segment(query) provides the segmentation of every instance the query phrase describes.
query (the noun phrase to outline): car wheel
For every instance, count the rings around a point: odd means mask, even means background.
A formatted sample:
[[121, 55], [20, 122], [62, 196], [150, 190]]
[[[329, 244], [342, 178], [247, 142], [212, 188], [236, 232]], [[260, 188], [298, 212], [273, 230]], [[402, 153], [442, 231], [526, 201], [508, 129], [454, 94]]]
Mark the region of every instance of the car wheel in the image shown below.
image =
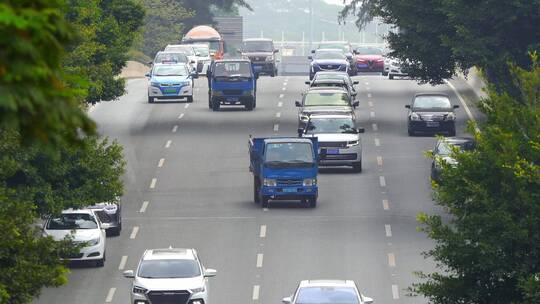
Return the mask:
[[315, 208], [317, 204], [317, 197], [310, 197], [312, 198], [308, 198], [308, 206], [311, 208]]
[[149, 96], [148, 97], [148, 103], [154, 103], [154, 98]]
[[193, 101], [193, 96], [188, 96], [187, 98], [187, 102], [190, 103], [194, 102]]
[[267, 196], [261, 195], [260, 194], [260, 198], [261, 206], [264, 208], [268, 208], [269, 202], [269, 198]]
[[208, 108], [211, 109], [212, 109], [212, 101], [210, 93], [208, 95]]
[[[253, 100], [253, 108], [256, 108], [256, 96], [255, 96]], [[256, 92], [254, 93], [256, 94]]]
[[213, 101], [212, 104], [212, 110], [215, 111], [219, 111], [220, 107], [220, 103], [217, 101]]
[[394, 79], [394, 75], [390, 74], [388, 76], [390, 80], [393, 80]]
[[383, 70], [382, 75], [382, 76], [386, 76], [384, 77], [388, 76], [388, 72], [384, 72]]
[[106, 252], [104, 252], [103, 257], [102, 259], [96, 260], [95, 265], [96, 263], [96, 267], [104, 267], [105, 262], [106, 258]]
[[253, 187], [254, 203], [258, 204], [260, 201], [260, 196], [259, 192], [260, 186], [258, 179], [254, 177], [253, 183]]
[[246, 110], [251, 111], [253, 110], [254, 106], [254, 101], [252, 100], [244, 104]]
[[454, 127], [453, 129], [452, 129], [448, 132], [448, 136], [451, 137], [457, 136], [456, 135], [456, 131]]
[[358, 162], [356, 162], [352, 164], [353, 171], [358, 173], [362, 172], [362, 162], [360, 161]]
[[413, 130], [409, 129], [408, 130], [408, 135], [410, 136], [414, 136], [415, 134], [415, 132]]

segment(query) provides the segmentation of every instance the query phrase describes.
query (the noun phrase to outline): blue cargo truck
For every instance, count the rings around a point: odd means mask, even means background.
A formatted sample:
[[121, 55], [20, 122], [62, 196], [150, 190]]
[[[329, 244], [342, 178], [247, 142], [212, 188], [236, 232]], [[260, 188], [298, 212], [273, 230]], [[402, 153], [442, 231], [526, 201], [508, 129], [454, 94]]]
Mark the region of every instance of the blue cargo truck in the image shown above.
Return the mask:
[[257, 82], [258, 74], [254, 73], [250, 60], [240, 59], [224, 59], [214, 61], [211, 65], [207, 73], [209, 88], [209, 107], [214, 111], [218, 111], [222, 105], [242, 105], [248, 110], [253, 110], [256, 106], [256, 102]]
[[318, 189], [317, 183], [318, 161], [318, 143], [317, 138], [250, 138], [249, 142], [250, 164], [250, 171], [253, 175], [253, 193], [255, 203], [261, 203], [262, 207], [267, 208], [270, 200], [298, 200], [303, 204], [313, 208], [317, 205]]

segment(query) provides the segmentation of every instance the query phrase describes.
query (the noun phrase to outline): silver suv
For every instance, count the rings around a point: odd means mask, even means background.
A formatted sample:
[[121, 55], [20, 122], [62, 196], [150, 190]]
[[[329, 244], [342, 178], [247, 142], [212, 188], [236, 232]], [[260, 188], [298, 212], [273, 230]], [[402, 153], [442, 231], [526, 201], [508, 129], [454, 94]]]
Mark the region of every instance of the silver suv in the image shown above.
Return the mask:
[[360, 134], [365, 132], [363, 128], [357, 128], [352, 115], [342, 114], [311, 114], [306, 126], [298, 129], [298, 133], [300, 137], [318, 137], [320, 152], [319, 166], [351, 166], [355, 172], [361, 172], [362, 168], [362, 150]]
[[124, 276], [128, 278], [133, 278], [133, 283], [131, 291], [131, 303], [136, 304], [151, 304], [167, 303], [190, 304], [206, 304], [208, 301], [208, 288], [206, 278], [215, 276], [217, 271], [213, 269], [205, 269], [201, 263], [194, 248], [193, 249], [169, 248], [167, 249], [150, 249], [145, 251], [140, 261], [136, 272], [129, 270], [124, 271]]

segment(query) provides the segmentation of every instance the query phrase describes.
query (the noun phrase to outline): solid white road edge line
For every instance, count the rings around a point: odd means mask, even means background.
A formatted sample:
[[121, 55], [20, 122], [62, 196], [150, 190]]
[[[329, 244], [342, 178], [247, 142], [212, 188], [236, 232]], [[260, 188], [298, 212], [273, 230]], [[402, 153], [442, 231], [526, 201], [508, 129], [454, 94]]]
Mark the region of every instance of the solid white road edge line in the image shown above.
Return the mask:
[[260, 228], [260, 238], [265, 238], [266, 236], [267, 226], [265, 225], [261, 225]]
[[139, 211], [140, 213], [144, 213], [146, 210], [149, 204], [149, 201], [143, 201], [142, 205]]
[[139, 230], [139, 227], [138, 226], [134, 226], [130, 235], [130, 239], [135, 239]]
[[259, 298], [260, 287], [259, 285], [255, 285], [253, 286], [252, 299], [254, 300], [258, 300]]
[[128, 256], [122, 256], [118, 269], [121, 270], [123, 270], [124, 269], [127, 262]]
[[261, 268], [263, 264], [263, 259], [264, 255], [262, 253], [258, 253], [260, 254], [257, 254], [256, 266], [257, 268]]
[[116, 289], [117, 288], [111, 287], [113, 288], [110, 288], [105, 300], [106, 303], [108, 303], [112, 302]]
[[163, 167], [165, 159], [163, 158], [161, 158], [158, 163], [158, 168], [159, 168]]
[[156, 185], [157, 181], [157, 178], [154, 178], [151, 180], [150, 189], [154, 189]]
[[[447, 80], [444, 80], [447, 85], [452, 89], [460, 101], [466, 112], [470, 120], [476, 123], [476, 120], [467, 104], [464, 99], [451, 82]], [[480, 129], [478, 127], [474, 127], [477, 132], [480, 132]]]
[[399, 298], [399, 294], [398, 285], [394, 284], [392, 286], [392, 295], [394, 300], [400, 299]]

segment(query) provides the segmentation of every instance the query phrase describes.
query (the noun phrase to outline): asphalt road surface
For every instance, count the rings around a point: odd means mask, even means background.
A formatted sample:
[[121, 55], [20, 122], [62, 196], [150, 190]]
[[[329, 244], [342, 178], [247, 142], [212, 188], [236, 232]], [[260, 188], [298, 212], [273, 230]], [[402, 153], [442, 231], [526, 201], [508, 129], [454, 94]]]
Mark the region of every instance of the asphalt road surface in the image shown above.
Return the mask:
[[[80, 304], [111, 303], [129, 303], [130, 280], [122, 277], [122, 270], [134, 269], [146, 248], [175, 247], [192, 247], [197, 249], [206, 267], [218, 269], [217, 277], [210, 279], [210, 302], [220, 304], [259, 303], [278, 303], [293, 292], [301, 279], [338, 278], [355, 280], [363, 294], [374, 298], [375, 303], [425, 303], [423, 299], [407, 297], [405, 289], [418, 279], [412, 273], [417, 270], [430, 271], [434, 269], [433, 262], [424, 260], [420, 253], [434, 245], [422, 232], [418, 232], [416, 217], [419, 212], [444, 214], [432, 203], [429, 176], [430, 161], [422, 153], [434, 147], [435, 137], [408, 137], [406, 129], [406, 111], [404, 107], [416, 92], [444, 92], [450, 95], [454, 103], [462, 105], [457, 111], [458, 135], [462, 135], [469, 119], [462, 104], [449, 86], [420, 86], [409, 80], [389, 80], [377, 75], [358, 76], [360, 106], [357, 110], [360, 124], [367, 130], [362, 138], [364, 171], [360, 174], [351, 173], [348, 169], [323, 169], [319, 176], [320, 195], [317, 209], [304, 208], [292, 203], [271, 203], [269, 210], [252, 202], [252, 178], [248, 170], [248, 136], [295, 136], [297, 111], [293, 102], [299, 99], [307, 78], [298, 76], [262, 77], [258, 81], [258, 106], [252, 113], [238, 108], [223, 108], [219, 113], [208, 110], [206, 78], [196, 80], [195, 103], [172, 102], [146, 103], [147, 79], [128, 80], [126, 96], [115, 102], [102, 102], [89, 113], [98, 123], [101, 133], [123, 144], [127, 165], [123, 203], [124, 228], [120, 236], [107, 238], [107, 260], [104, 268], [95, 268], [89, 265], [72, 265], [68, 284], [59, 288], [46, 288], [36, 303], [75, 303]], [[455, 88], [464, 89], [456, 81]]]

